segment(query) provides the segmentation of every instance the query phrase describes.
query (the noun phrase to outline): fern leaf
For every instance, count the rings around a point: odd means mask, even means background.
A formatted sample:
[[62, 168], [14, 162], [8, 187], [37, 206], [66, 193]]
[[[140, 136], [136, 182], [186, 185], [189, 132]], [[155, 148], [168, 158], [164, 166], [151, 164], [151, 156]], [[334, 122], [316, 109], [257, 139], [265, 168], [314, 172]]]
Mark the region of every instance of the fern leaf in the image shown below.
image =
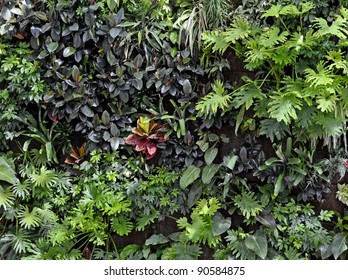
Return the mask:
[[298, 99], [296, 95], [292, 93], [285, 93], [277, 92], [276, 91], [277, 95], [272, 97], [273, 101], [272, 100], [269, 104], [270, 107], [268, 111], [269, 111], [271, 117], [276, 119], [279, 122], [284, 121], [285, 125], [290, 123], [292, 119], [297, 119], [297, 115], [296, 110], [300, 110], [302, 106], [302, 102]]
[[206, 199], [201, 199], [197, 204], [197, 208], [198, 214], [202, 215], [206, 215], [213, 216], [217, 211], [217, 210], [221, 208], [221, 203], [216, 199], [217, 198], [211, 197], [208, 202]]

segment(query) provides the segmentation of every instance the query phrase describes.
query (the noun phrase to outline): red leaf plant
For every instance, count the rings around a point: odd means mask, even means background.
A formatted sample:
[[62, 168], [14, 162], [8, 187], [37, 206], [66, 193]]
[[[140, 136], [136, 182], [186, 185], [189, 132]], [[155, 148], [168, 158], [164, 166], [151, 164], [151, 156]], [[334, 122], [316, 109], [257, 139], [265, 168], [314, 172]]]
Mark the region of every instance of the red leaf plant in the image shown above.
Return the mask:
[[135, 146], [135, 150], [141, 152], [145, 154], [148, 160], [154, 157], [157, 151], [157, 143], [166, 142], [167, 140], [164, 135], [160, 130], [163, 126], [157, 123], [148, 117], [146, 116], [140, 116], [137, 122], [137, 127], [131, 129], [133, 134], [128, 136], [125, 140], [126, 144]]

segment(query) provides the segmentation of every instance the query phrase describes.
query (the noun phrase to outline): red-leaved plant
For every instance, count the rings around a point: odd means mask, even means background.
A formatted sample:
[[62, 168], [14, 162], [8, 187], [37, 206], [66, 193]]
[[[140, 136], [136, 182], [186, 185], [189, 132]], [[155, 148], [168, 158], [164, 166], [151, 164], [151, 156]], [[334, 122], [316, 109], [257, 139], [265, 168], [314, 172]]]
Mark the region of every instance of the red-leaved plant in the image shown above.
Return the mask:
[[137, 127], [132, 129], [133, 134], [129, 135], [125, 140], [126, 144], [135, 146], [135, 150], [141, 152], [145, 154], [147, 159], [150, 159], [154, 157], [157, 151], [157, 143], [165, 142], [167, 140], [164, 135], [160, 130], [163, 126], [157, 123], [146, 116], [140, 116], [137, 122]]

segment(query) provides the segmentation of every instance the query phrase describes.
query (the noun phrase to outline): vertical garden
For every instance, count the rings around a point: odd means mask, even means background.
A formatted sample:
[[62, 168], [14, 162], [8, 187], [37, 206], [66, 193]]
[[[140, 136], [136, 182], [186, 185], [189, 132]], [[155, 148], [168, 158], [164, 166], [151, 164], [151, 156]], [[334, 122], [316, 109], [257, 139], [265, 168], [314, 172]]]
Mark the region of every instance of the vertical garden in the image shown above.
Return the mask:
[[348, 96], [348, 0], [281, 1], [163, 0], [0, 0], [0, 259], [162, 259], [166, 260], [193, 259], [348, 259], [348, 142], [347, 138]]

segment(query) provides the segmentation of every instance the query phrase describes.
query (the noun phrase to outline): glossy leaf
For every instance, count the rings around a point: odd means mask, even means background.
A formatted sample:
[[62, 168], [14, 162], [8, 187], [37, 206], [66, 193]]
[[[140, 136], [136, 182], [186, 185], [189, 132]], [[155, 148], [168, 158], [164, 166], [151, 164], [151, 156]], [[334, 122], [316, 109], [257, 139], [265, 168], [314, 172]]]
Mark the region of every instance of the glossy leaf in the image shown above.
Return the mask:
[[82, 109], [80, 109], [83, 114], [88, 117], [92, 117], [94, 116], [94, 112], [91, 110], [89, 106], [85, 105], [80, 108]]
[[74, 54], [76, 50], [74, 49], [76, 48], [70, 47], [66, 47], [63, 51], [63, 55], [64, 57], [68, 57]]
[[346, 233], [340, 232], [342, 233], [337, 233], [334, 237], [332, 244], [332, 252], [335, 259], [337, 259], [342, 253], [348, 249], [347, 244], [347, 233]]
[[210, 147], [212, 148], [207, 149], [204, 155], [204, 158], [207, 165], [209, 165], [213, 162], [216, 157], [218, 153], [218, 149], [214, 147]]
[[4, 181], [9, 183], [12, 184], [16, 184], [18, 181], [14, 170], [6, 160], [1, 157], [0, 158], [0, 181]]
[[184, 189], [195, 181], [200, 175], [200, 168], [197, 167], [193, 165], [190, 165], [184, 172], [181, 177], [180, 180], [180, 186], [183, 190]]
[[219, 169], [219, 165], [215, 164], [209, 164], [211, 165], [207, 165], [203, 168], [202, 175], [202, 182], [205, 184], [209, 184], [214, 176], [218, 171]]
[[169, 242], [169, 239], [162, 234], [155, 234], [153, 235], [145, 241], [145, 245], [147, 246], [151, 245], [155, 245], [164, 244]]
[[228, 230], [231, 226], [231, 219], [229, 218], [224, 218], [222, 214], [218, 212], [216, 213], [215, 213], [212, 219], [212, 231], [214, 236], [218, 236], [222, 234]]
[[262, 259], [265, 259], [267, 254], [268, 246], [267, 238], [265, 234], [264, 233], [260, 231], [256, 231], [253, 235], [248, 236], [245, 240], [245, 244], [247, 247], [247, 248], [251, 250]]
[[227, 167], [231, 170], [233, 170], [237, 161], [238, 157], [239, 156], [235, 155], [232, 154], [228, 156], [224, 156], [223, 161], [224, 165]]

